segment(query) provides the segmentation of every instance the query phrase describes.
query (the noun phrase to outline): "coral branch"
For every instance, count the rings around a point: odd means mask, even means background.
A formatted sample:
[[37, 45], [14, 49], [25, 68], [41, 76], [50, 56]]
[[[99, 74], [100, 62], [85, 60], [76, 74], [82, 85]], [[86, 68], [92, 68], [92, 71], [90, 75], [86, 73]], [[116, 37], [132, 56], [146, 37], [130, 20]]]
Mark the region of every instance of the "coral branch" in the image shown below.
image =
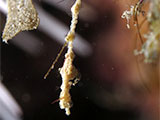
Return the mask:
[[60, 73], [62, 78], [62, 82], [61, 89], [62, 90], [60, 94], [60, 98], [62, 98], [64, 99], [60, 99], [60, 100], [59, 104], [61, 109], [65, 109], [66, 113], [66, 115], [70, 115], [70, 109], [72, 105], [71, 97], [69, 91], [72, 85], [75, 85], [75, 82], [78, 82], [76, 81], [73, 83], [74, 82], [70, 80], [74, 80], [77, 76], [78, 78], [78, 72], [76, 68], [75, 68], [73, 64], [74, 56], [75, 56], [73, 50], [73, 43], [75, 35], [75, 31], [76, 25], [78, 21], [78, 16], [81, 3], [81, 0], [77, 0], [74, 5], [73, 5], [71, 9], [72, 13], [72, 19], [71, 23], [70, 30], [67, 35], [65, 39], [65, 40], [68, 44], [68, 50], [66, 54], [65, 55], [65, 60], [62, 68], [60, 68]]
[[76, 25], [78, 21], [78, 17], [80, 9], [81, 4], [81, 0], [76, 0], [76, 1], [72, 7], [71, 9], [72, 15], [72, 19], [69, 32], [65, 38], [65, 43], [62, 48], [55, 60], [54, 60], [52, 65], [46, 74], [45, 73], [44, 79], [46, 79], [46, 78], [50, 72], [54, 67], [55, 64], [58, 60], [62, 52], [66, 46], [67, 44], [68, 49], [67, 53], [65, 55], [65, 60], [62, 68], [59, 68], [62, 79], [61, 91], [60, 96], [58, 100], [60, 101], [59, 104], [61, 109], [65, 109], [66, 113], [66, 115], [70, 115], [70, 109], [72, 106], [71, 96], [69, 92], [71, 88], [72, 85], [74, 85], [80, 80], [78, 70], [74, 67], [73, 63], [74, 57], [75, 56], [73, 50], [73, 42], [75, 37], [75, 33]]

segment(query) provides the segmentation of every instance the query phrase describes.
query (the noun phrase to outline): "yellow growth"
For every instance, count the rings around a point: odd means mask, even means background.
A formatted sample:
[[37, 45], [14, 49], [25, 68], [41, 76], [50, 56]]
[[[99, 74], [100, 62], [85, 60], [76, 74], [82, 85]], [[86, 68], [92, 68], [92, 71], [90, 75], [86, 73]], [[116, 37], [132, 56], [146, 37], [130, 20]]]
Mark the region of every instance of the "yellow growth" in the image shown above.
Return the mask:
[[81, 0], [76, 0], [76, 1], [72, 7], [71, 9], [72, 15], [72, 19], [69, 32], [65, 38], [65, 43], [62, 48], [61, 50], [54, 61], [52, 65], [49, 69], [47, 73], [45, 74], [44, 79], [46, 79], [46, 78], [50, 72], [54, 67], [55, 64], [58, 60], [62, 52], [66, 46], [67, 44], [68, 49], [67, 53], [65, 55], [65, 60], [62, 68], [60, 68], [60, 72], [62, 79], [61, 91], [59, 100], [60, 100], [59, 104], [61, 109], [65, 109], [66, 113], [66, 115], [70, 115], [70, 109], [72, 106], [71, 96], [69, 92], [71, 88], [71, 86], [76, 84], [79, 80], [79, 74], [76, 68], [74, 67], [73, 62], [75, 56], [73, 50], [73, 42], [75, 37], [75, 33], [76, 25], [78, 21], [78, 17], [80, 9], [81, 4]]
[[32, 30], [37, 28], [39, 24], [39, 20], [37, 12], [32, 3], [32, 0], [7, 0], [8, 11], [7, 20], [3, 33], [2, 37], [4, 42], [8, 43], [6, 42], [10, 39], [11, 39], [17, 34], [22, 31], [27, 30]]
[[78, 71], [77, 70], [74, 66], [73, 63], [74, 57], [73, 46], [73, 42], [75, 35], [75, 31], [76, 25], [78, 21], [77, 19], [78, 19], [79, 10], [81, 5], [81, 0], [76, 0], [75, 4], [73, 5], [71, 9], [72, 15], [72, 19], [71, 23], [70, 30], [67, 35], [65, 39], [65, 40], [68, 44], [68, 50], [66, 54], [65, 55], [65, 60], [62, 68], [60, 68], [60, 73], [62, 78], [62, 82], [61, 89], [60, 98], [62, 98], [64, 99], [60, 99], [60, 100], [59, 104], [61, 109], [65, 109], [66, 113], [66, 115], [70, 115], [70, 109], [72, 105], [71, 97], [69, 91], [71, 87], [71, 86], [73, 83], [71, 80], [75, 79], [78, 75]]
[[[65, 42], [66, 41], [63, 47], [58, 55], [50, 68], [44, 77], [45, 78], [48, 76], [49, 72], [53, 69], [55, 64], [60, 56], [65, 47], [68, 45], [68, 50], [66, 54], [65, 55], [65, 60], [62, 68], [60, 68], [60, 72], [62, 79], [61, 91], [60, 96], [60, 100], [59, 104], [61, 109], [65, 109], [66, 113], [66, 115], [70, 115], [70, 109], [72, 105], [71, 97], [69, 91], [72, 85], [75, 85], [78, 81], [79, 80], [78, 75], [79, 75], [77, 70], [74, 66], [73, 64], [74, 56], [75, 56], [73, 50], [73, 42], [75, 37], [75, 33], [76, 25], [78, 21], [78, 17], [81, 4], [81, 0], [76, 0], [76, 1], [72, 7], [71, 9], [72, 15], [72, 19], [69, 32], [65, 38]], [[37, 28], [39, 24], [39, 20], [37, 12], [32, 3], [32, 0], [7, 0], [8, 8], [8, 10], [7, 21], [4, 29], [2, 39], [3, 37], [3, 41], [7, 43], [8, 40], [11, 39], [17, 34], [22, 31], [26, 30], [30, 30], [35, 29]]]

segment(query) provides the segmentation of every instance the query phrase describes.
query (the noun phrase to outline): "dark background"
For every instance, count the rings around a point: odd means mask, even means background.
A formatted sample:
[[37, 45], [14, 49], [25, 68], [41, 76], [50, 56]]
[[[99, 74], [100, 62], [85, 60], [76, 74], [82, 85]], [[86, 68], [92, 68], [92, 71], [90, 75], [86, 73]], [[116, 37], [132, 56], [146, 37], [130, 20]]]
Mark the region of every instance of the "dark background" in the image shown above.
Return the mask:
[[[13, 44], [14, 40], [10, 40], [8, 44], [6, 44], [1, 40], [1, 73], [3, 78], [2, 82], [8, 89], [21, 107], [23, 112], [22, 118], [25, 120], [62, 120], [66, 119], [73, 120], [94, 119], [99, 120], [137, 120], [140, 115], [136, 106], [127, 104], [120, 105], [113, 101], [111, 106], [107, 99], [104, 106], [104, 102], [103, 97], [98, 97], [101, 95], [105, 97], [105, 93], [102, 95], [101, 91], [112, 94], [115, 88], [121, 79], [127, 79], [122, 77], [122, 73], [127, 70], [125, 65], [120, 63], [109, 50], [111, 49], [106, 47], [110, 45], [110, 41], [114, 39], [97, 40], [93, 38], [100, 36], [106, 35], [109, 39], [112, 33], [117, 31], [115, 31], [117, 25], [122, 23], [119, 21], [120, 13], [116, 5], [110, 4], [109, 7], [101, 9], [95, 8], [97, 7], [89, 2], [87, 3], [91, 5], [98, 11], [98, 15], [97, 19], [87, 23], [83, 20], [79, 20], [76, 31], [80, 35], [88, 41], [92, 47], [92, 54], [86, 57], [83, 57], [76, 54], [74, 64], [81, 74], [81, 79], [79, 83], [75, 86], [73, 86], [70, 92], [72, 97], [73, 105], [70, 116], [65, 116], [65, 111], [60, 109], [58, 102], [51, 104], [51, 103], [59, 98], [61, 79], [58, 69], [63, 65], [65, 51], [57, 63], [54, 70], [50, 73], [46, 80], [43, 79], [44, 75], [47, 71], [58, 52], [61, 48], [62, 44], [52, 40], [54, 39], [39, 30], [29, 31], [24, 31], [37, 37], [43, 48], [43, 51], [40, 51], [41, 54], [35, 57], [24, 51]], [[36, 1], [37, 4], [50, 14], [54, 16], [64, 23], [69, 27], [70, 23], [71, 17], [70, 13], [66, 13], [42, 1]], [[4, 27], [6, 18], [2, 12], [1, 15], [1, 34]], [[118, 40], [114, 40], [114, 42], [118, 42]]]

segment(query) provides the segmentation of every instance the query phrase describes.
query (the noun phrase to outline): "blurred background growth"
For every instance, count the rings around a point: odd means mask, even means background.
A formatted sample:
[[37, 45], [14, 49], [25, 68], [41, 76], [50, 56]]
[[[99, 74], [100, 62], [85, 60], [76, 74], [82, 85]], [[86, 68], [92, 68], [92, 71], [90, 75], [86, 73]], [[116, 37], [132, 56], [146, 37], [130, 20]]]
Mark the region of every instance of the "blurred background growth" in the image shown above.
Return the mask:
[[[59, 98], [61, 79], [58, 69], [63, 65], [64, 56], [62, 55], [60, 59], [46, 80], [42, 79], [64, 43], [64, 39], [69, 29], [71, 18], [70, 9], [75, 0], [33, 0], [35, 6], [38, 12], [40, 19], [40, 24], [37, 30], [21, 32], [6, 44], [1, 41], [1, 64], [0, 103], [0, 120], [49, 120], [62, 120], [66, 119], [73, 120], [91, 119], [102, 120], [159, 120], [159, 106], [159, 93], [160, 67], [159, 63], [153, 64], [145, 64], [143, 61], [143, 56], [134, 56], [133, 52], [135, 48], [140, 48], [141, 44], [137, 37], [135, 27], [131, 25], [131, 29], [126, 29], [126, 21], [121, 18], [123, 11], [130, 8], [130, 5], [134, 5], [138, 0], [82, 0], [82, 6], [79, 19], [76, 30], [76, 37], [74, 43], [74, 50], [76, 54], [74, 64], [81, 74], [81, 80], [76, 86], [71, 88], [71, 94], [73, 102], [73, 106], [69, 117], [65, 115], [64, 110], [61, 110], [58, 103], [50, 104], [55, 100]], [[7, 14], [5, 0], [0, 0], [0, 28], [1, 36], [6, 20], [6, 12]], [[140, 17], [140, 21], [146, 16], [148, 8], [148, 1], [144, 7], [145, 15]], [[143, 33], [147, 32], [147, 23], [143, 23], [142, 32]], [[13, 101], [13, 104], [6, 105], [11, 101]], [[11, 118], [5, 117], [11, 115]], [[5, 95], [9, 97], [4, 97]]]

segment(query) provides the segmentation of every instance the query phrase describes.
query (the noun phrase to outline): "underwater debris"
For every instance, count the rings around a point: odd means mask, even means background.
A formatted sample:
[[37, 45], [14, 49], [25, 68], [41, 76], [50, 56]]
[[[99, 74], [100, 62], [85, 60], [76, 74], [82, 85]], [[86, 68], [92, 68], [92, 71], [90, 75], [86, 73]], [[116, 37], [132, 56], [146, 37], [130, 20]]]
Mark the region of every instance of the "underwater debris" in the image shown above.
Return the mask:
[[131, 5], [130, 10], [125, 10], [122, 15], [121, 18], [122, 18], [127, 20], [127, 24], [126, 25], [128, 29], [130, 29], [130, 25], [129, 24], [130, 20], [133, 15], [134, 10], [134, 6], [132, 6]]
[[[121, 18], [128, 20], [127, 21], [127, 25], [126, 25], [129, 30], [130, 28], [130, 27], [129, 23], [132, 16], [133, 16], [134, 21], [136, 21], [137, 17], [137, 15], [139, 15], [141, 11], [141, 8], [143, 4], [143, 0], [139, 1], [136, 5], [133, 6], [133, 5], [130, 6], [130, 10], [125, 10], [122, 15]], [[136, 24], [135, 25], [136, 27]]]
[[6, 42], [10, 39], [11, 39], [17, 34], [22, 31], [27, 30], [32, 30], [37, 28], [39, 24], [39, 21], [38, 14], [32, 2], [32, 0], [7, 0], [8, 11], [7, 20], [3, 33], [2, 37], [4, 42], [8, 43]]
[[65, 109], [66, 113], [66, 115], [70, 115], [70, 109], [72, 105], [71, 97], [69, 91], [71, 87], [71, 85], [75, 85], [76, 80], [75, 82], [70, 81], [73, 80], [78, 77], [78, 70], [74, 67], [73, 63], [74, 57], [73, 47], [73, 43], [75, 35], [75, 31], [76, 25], [78, 21], [77, 19], [78, 19], [79, 12], [81, 4], [81, 0], [76, 0], [75, 4], [73, 5], [71, 9], [72, 15], [72, 19], [71, 23], [70, 30], [67, 35], [65, 39], [65, 40], [68, 44], [68, 50], [66, 54], [65, 55], [65, 60], [62, 68], [60, 68], [60, 73], [62, 78], [62, 82], [61, 89], [60, 98], [64, 98], [60, 100], [59, 104], [61, 109]]
[[68, 49], [66, 55], [65, 53], [65, 58], [63, 66], [59, 69], [62, 79], [61, 91], [59, 99], [60, 102], [59, 103], [61, 109], [65, 109], [66, 113], [66, 115], [70, 115], [70, 109], [72, 106], [71, 96], [69, 92], [71, 88], [72, 84], [74, 87], [75, 85], [80, 79], [78, 70], [77, 70], [73, 64], [73, 61], [75, 56], [73, 50], [73, 42], [75, 37], [75, 33], [76, 25], [78, 22], [78, 17], [80, 9], [81, 4], [81, 0], [76, 0], [74, 4], [71, 9], [72, 14], [72, 18], [71, 22], [70, 29], [66, 37], [65, 38], [65, 43], [54, 61], [53, 62], [47, 73], [45, 74], [44, 79], [48, 76], [50, 72], [54, 67], [55, 63], [57, 62], [59, 58], [62, 53], [62, 52], [67, 45]]

